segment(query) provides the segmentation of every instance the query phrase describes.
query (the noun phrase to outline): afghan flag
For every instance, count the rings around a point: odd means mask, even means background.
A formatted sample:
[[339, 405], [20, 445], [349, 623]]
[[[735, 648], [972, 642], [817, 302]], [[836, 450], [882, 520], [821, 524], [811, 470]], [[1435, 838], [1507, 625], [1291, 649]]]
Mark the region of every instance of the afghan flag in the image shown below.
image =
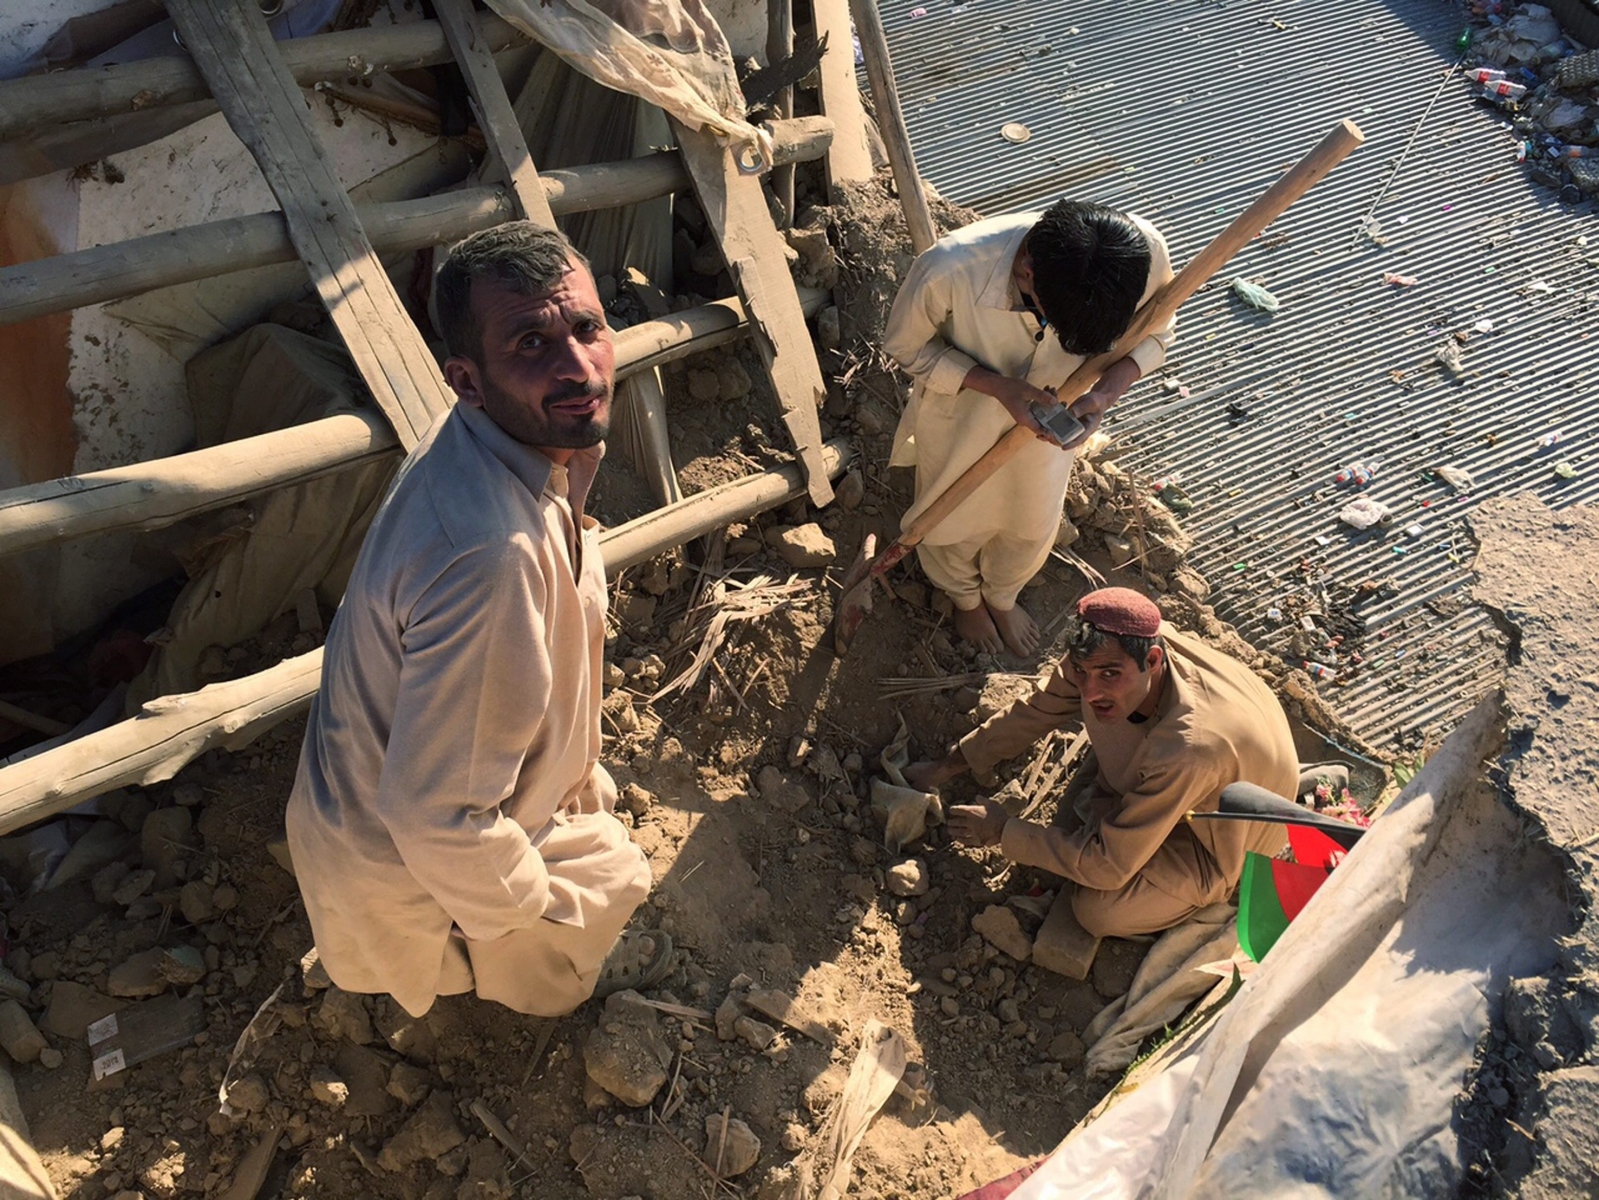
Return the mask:
[[1252, 961], [1259, 963], [1327, 878], [1346, 850], [1342, 845], [1318, 830], [1297, 824], [1288, 826], [1288, 839], [1295, 861], [1275, 859], [1247, 851], [1240, 886], [1237, 926], [1240, 946]]

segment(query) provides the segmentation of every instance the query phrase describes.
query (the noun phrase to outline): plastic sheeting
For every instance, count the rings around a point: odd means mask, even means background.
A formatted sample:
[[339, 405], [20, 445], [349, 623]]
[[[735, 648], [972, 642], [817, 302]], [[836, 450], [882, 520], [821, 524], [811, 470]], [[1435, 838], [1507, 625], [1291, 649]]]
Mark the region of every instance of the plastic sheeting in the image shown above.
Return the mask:
[[576, 69], [605, 86], [640, 97], [669, 113], [691, 129], [708, 128], [730, 141], [755, 148], [764, 161], [770, 162], [769, 136], [748, 123], [729, 44], [713, 16], [698, 0], [487, 0], [493, 11], [557, 54]]
[[1508, 979], [1547, 970], [1569, 918], [1554, 856], [1530, 838], [1485, 778], [1482, 762], [1498, 746], [1501, 726], [1497, 693], [1481, 702], [1314, 897], [1202, 1041], [1157, 1076], [1071, 1135], [1014, 1199], [1265, 1196], [1344, 1197], [1448, 1195], [1461, 1179], [1467, 1154], [1451, 1124], [1454, 1105]]

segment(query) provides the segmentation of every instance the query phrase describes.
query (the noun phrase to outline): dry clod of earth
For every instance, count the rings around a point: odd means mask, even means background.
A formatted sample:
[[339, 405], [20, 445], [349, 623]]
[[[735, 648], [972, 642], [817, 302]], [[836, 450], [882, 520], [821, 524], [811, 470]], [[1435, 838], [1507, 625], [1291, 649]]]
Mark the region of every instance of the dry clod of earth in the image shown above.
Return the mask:
[[1020, 962], [1024, 962], [1032, 956], [1032, 939], [1022, 930], [1019, 919], [1013, 910], [1003, 905], [990, 905], [972, 919], [972, 928], [997, 950]]
[[886, 888], [891, 894], [901, 897], [915, 897], [927, 894], [931, 886], [929, 869], [924, 861], [912, 857], [892, 865], [885, 871]]
[[760, 1139], [743, 1120], [719, 1115], [712, 1115], [705, 1118], [705, 1145], [702, 1158], [717, 1174], [725, 1178], [736, 1177], [749, 1171], [759, 1160], [762, 1144]]
[[632, 1107], [641, 1107], [650, 1103], [666, 1082], [673, 1054], [663, 1037], [657, 1012], [643, 1003], [637, 992], [621, 991], [607, 999], [597, 1025], [588, 1035], [583, 1045], [583, 1060], [589, 1078], [617, 1100]]
[[383, 1148], [378, 1157], [378, 1164], [387, 1171], [403, 1171], [413, 1163], [439, 1159], [465, 1142], [466, 1136], [456, 1118], [452, 1094], [441, 1090], [433, 1093], [418, 1111], [409, 1118]]
[[784, 561], [795, 570], [826, 566], [834, 562], [837, 556], [837, 550], [832, 538], [827, 535], [818, 524], [813, 522], [793, 527], [774, 530], [768, 537]]

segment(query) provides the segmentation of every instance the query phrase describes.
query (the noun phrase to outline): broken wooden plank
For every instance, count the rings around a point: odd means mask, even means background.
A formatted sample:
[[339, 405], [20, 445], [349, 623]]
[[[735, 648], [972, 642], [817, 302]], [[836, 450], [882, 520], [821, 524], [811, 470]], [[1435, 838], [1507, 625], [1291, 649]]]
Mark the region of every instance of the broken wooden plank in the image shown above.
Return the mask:
[[[0, 770], [0, 836], [119, 787], [145, 786], [171, 778], [179, 769], [211, 748], [240, 750], [271, 727], [306, 710], [318, 686], [324, 650], [320, 648], [244, 678], [213, 684], [192, 693], [156, 698], [131, 718]], [[608, 576], [732, 521], [743, 520], [804, 494], [806, 485], [798, 465], [765, 471], [706, 491], [600, 534], [600, 543]], [[824, 462], [835, 477], [848, 465], [851, 450], [847, 439], [837, 439], [824, 446]]]
[[363, 379], [407, 450], [416, 444], [435, 418], [449, 408], [450, 395], [436, 364], [361, 227], [354, 208], [314, 130], [304, 97], [281, 57], [257, 5], [230, 3], [215, 6], [202, 0], [167, 0], [168, 12], [236, 134], [255, 157], [284, 214], [289, 233]]
[[874, 174], [863, 105], [861, 100], [852, 53], [852, 30], [848, 0], [812, 0], [815, 34], [818, 40], [826, 37], [827, 47], [819, 66], [819, 92], [821, 112], [834, 123], [835, 134], [826, 156], [827, 176], [830, 194], [836, 199], [839, 185], [869, 181]]
[[[0, 491], [0, 555], [113, 530], [150, 531], [273, 490], [398, 454], [398, 438], [379, 415], [367, 410], [338, 414], [277, 431], [162, 459]], [[747, 333], [742, 307], [735, 299], [690, 309], [618, 331], [615, 350], [617, 379], [733, 341]], [[803, 301], [812, 311], [826, 301], [826, 292], [807, 289]]]
[[635, 374], [617, 384], [615, 409], [610, 440], [625, 449], [636, 471], [644, 480], [660, 505], [671, 504], [683, 498], [671, 453], [665, 398], [659, 377], [653, 368]]
[[284, 1126], [275, 1121], [269, 1121], [261, 1137], [243, 1157], [229, 1187], [221, 1196], [221, 1200], [255, 1200], [264, 1185], [274, 1159]]
[[833, 1035], [826, 1027], [804, 1017], [796, 1011], [793, 999], [785, 993], [777, 990], [752, 989], [740, 998], [748, 1006], [798, 1032], [825, 1047], [831, 1048], [835, 1042]]
[[434, 7], [449, 44], [466, 81], [492, 161], [479, 174], [483, 183], [507, 179], [521, 217], [553, 230], [555, 219], [503, 82], [473, 11], [471, 0], [434, 0]]
[[733, 155], [710, 132], [690, 130], [674, 120], [679, 147], [702, 208], [717, 237], [752, 324], [757, 348], [774, 386], [784, 419], [805, 472], [812, 503], [820, 507], [832, 501], [833, 490], [821, 461], [819, 407], [826, 393], [814, 347], [787, 263], [786, 244], [772, 220], [758, 177], [741, 173]]
[[[175, 46], [174, 53], [130, 63], [50, 72], [0, 82], [0, 142], [35, 130], [73, 122], [210, 99], [213, 93], [192, 59]], [[283, 61], [298, 84], [309, 84], [334, 79], [363, 79], [372, 73], [438, 65], [452, 60], [442, 27], [434, 20], [409, 23], [336, 32], [287, 40], [280, 48]], [[525, 44], [528, 38], [499, 17], [484, 14], [479, 23], [486, 46], [494, 52]], [[214, 103], [191, 119], [216, 111]]]
[[[299, 257], [280, 211], [224, 219], [0, 268], [0, 326], [229, 272], [294, 260]], [[357, 206], [356, 215], [374, 248], [387, 254], [449, 243], [512, 218], [513, 203], [505, 187], [475, 187], [417, 199]], [[539, 176], [552, 212], [557, 215], [636, 203], [684, 189], [690, 181], [679, 154], [672, 150], [629, 160], [548, 171]], [[776, 164], [820, 158], [832, 138], [832, 125], [826, 118], [808, 117], [771, 124]]]

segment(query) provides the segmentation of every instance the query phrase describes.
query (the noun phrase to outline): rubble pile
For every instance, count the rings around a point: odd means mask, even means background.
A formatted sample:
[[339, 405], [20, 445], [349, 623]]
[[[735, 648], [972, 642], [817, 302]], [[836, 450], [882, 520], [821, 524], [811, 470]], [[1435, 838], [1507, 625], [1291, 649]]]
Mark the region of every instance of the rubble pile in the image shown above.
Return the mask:
[[[1599, 195], [1599, 44], [1577, 40], [1588, 30], [1565, 29], [1550, 8], [1536, 4], [1516, 4], [1500, 0], [1472, 0], [1470, 10], [1483, 23], [1472, 33], [1468, 74], [1486, 101], [1504, 108], [1519, 139], [1517, 153], [1533, 179], [1559, 193], [1568, 203]], [[1594, 30], [1599, 32], [1599, 12], [1591, 14]]]

